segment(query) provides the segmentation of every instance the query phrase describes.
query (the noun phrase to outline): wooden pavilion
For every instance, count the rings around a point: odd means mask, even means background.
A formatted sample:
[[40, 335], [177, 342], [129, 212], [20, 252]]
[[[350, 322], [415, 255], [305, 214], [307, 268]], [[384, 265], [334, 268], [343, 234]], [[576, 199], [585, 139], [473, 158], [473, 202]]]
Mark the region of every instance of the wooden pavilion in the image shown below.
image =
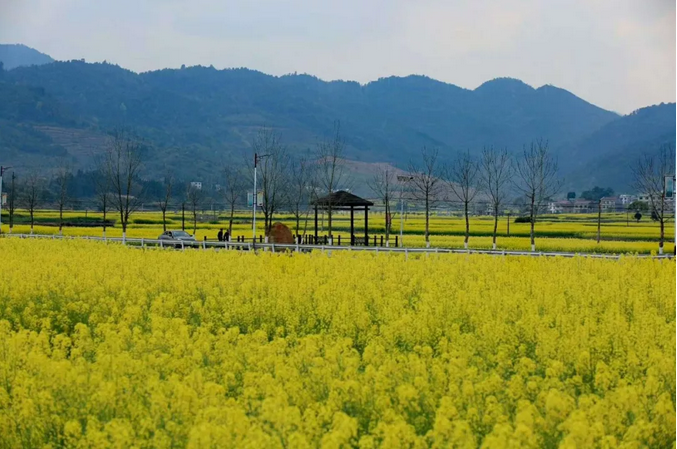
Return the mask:
[[318, 210], [350, 210], [350, 225], [351, 245], [355, 245], [356, 241], [354, 229], [354, 214], [355, 210], [364, 210], [365, 216], [364, 241], [364, 245], [369, 245], [368, 224], [368, 217], [369, 207], [374, 206], [373, 202], [366, 200], [346, 191], [340, 190], [323, 197], [317, 199], [311, 203], [314, 207], [315, 217], [315, 242], [318, 238]]

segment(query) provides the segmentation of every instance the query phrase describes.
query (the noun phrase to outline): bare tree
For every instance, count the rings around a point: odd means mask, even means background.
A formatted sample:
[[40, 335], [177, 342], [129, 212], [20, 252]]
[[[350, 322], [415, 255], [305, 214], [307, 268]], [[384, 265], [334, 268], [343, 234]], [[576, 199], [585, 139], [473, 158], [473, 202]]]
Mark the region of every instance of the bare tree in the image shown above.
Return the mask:
[[103, 218], [102, 216], [103, 238], [105, 239], [106, 235], [107, 221], [107, 213], [110, 207], [111, 201], [110, 184], [108, 176], [106, 175], [106, 171], [104, 163], [104, 159], [100, 159], [97, 163], [97, 168], [92, 175], [94, 179], [95, 191], [95, 198], [97, 205], [102, 212]]
[[631, 168], [634, 178], [634, 186], [637, 191], [648, 195], [652, 214], [660, 224], [659, 254], [663, 254], [664, 250], [665, 228], [665, 224], [668, 218], [666, 213], [667, 203], [665, 195], [665, 177], [675, 174], [675, 149], [671, 144], [666, 144], [661, 146], [657, 154], [642, 154]]
[[[261, 189], [263, 202], [261, 208], [264, 214], [264, 228], [266, 235], [271, 227], [274, 214], [280, 209], [284, 201], [285, 190], [288, 177], [289, 156], [286, 149], [281, 142], [279, 134], [272, 129], [263, 127], [255, 136], [252, 143], [252, 149], [257, 159], [258, 172], [257, 187]], [[256, 191], [253, 199], [256, 200]]]
[[455, 162], [449, 166], [444, 171], [444, 178], [447, 185], [455, 198], [463, 204], [464, 215], [465, 219], [465, 227], [464, 248], [468, 249], [469, 239], [469, 230], [470, 226], [469, 219], [469, 214], [470, 206], [476, 196], [478, 189], [478, 178], [479, 166], [468, 150], [457, 158]]
[[29, 213], [30, 219], [30, 233], [33, 234], [34, 228], [34, 214], [40, 200], [43, 189], [42, 181], [36, 173], [30, 173], [26, 178], [23, 184], [22, 192], [22, 201], [26, 209]]
[[111, 189], [112, 206], [119, 214], [122, 227], [122, 237], [124, 242], [126, 238], [126, 232], [130, 217], [141, 206], [141, 189], [137, 181], [142, 164], [140, 143], [126, 132], [121, 130], [115, 130], [111, 136], [102, 161], [103, 172]]
[[309, 205], [312, 198], [312, 190], [313, 180], [315, 176], [315, 165], [305, 157], [301, 157], [291, 164], [289, 175], [290, 175], [287, 193], [290, 210], [295, 220], [295, 233], [297, 236], [301, 235], [300, 226], [302, 218], [307, 218], [310, 210]]
[[311, 206], [320, 196], [322, 191], [320, 185], [317, 165], [311, 168], [311, 176], [309, 177], [308, 188], [309, 193], [308, 200], [308, 209], [306, 214], [304, 214], [304, 219], [303, 234], [305, 235], [308, 229], [309, 223], [310, 218]]
[[166, 231], [166, 213], [170, 200], [171, 200], [174, 181], [174, 177], [170, 174], [166, 174], [164, 178], [164, 194], [162, 198], [159, 203], [160, 208], [162, 213], [163, 231]]
[[497, 230], [499, 213], [502, 205], [506, 202], [508, 193], [508, 186], [512, 175], [510, 155], [506, 149], [495, 150], [493, 147], [483, 148], [482, 157], [480, 163], [480, 184], [481, 188], [487, 195], [491, 205], [494, 220], [492, 248], [496, 249]]
[[559, 191], [562, 182], [557, 178], [558, 163], [550, 154], [547, 141], [539, 140], [531, 143], [529, 147], [525, 147], [522, 154], [514, 163], [514, 170], [516, 175], [515, 184], [516, 189], [524, 195], [528, 203], [530, 218], [530, 234], [531, 250], [535, 252], [535, 238], [534, 233], [536, 218], [545, 201]]
[[204, 199], [204, 193], [202, 189], [197, 187], [193, 185], [189, 185], [186, 194], [186, 199], [192, 213], [193, 217], [193, 235], [195, 235], [197, 226], [197, 214], [200, 207]]
[[412, 191], [414, 198], [424, 202], [425, 212], [425, 236], [426, 246], [430, 248], [429, 231], [429, 223], [430, 211], [439, 199], [440, 191], [438, 159], [438, 150], [423, 147], [421, 153], [421, 165], [410, 162], [409, 169], [412, 178], [410, 183], [413, 187]]
[[374, 194], [383, 202], [385, 210], [385, 232], [386, 244], [389, 245], [389, 239], [391, 231], [391, 221], [392, 213], [391, 204], [394, 196], [395, 184], [395, 173], [387, 166], [381, 166], [376, 171], [370, 180], [366, 182]]
[[242, 171], [231, 167], [224, 168], [225, 182], [223, 193], [224, 198], [229, 208], [229, 218], [228, 233], [229, 237], [232, 236], [232, 229], [235, 209], [237, 202], [241, 199], [246, 188]]
[[57, 190], [57, 203], [59, 210], [59, 234], [62, 235], [63, 221], [63, 211], [66, 205], [69, 200], [68, 195], [68, 190], [71, 173], [69, 168], [65, 165], [57, 169], [55, 178]]
[[340, 131], [340, 122], [336, 121], [334, 126], [334, 130], [331, 137], [317, 143], [317, 179], [320, 187], [324, 194], [328, 195], [327, 209], [328, 227], [328, 234], [331, 242], [333, 238], [332, 231], [333, 223], [332, 219], [333, 215], [333, 205], [331, 199], [331, 194], [341, 188], [347, 188], [347, 184], [349, 179], [345, 164], [344, 154], [345, 150], [345, 143]]

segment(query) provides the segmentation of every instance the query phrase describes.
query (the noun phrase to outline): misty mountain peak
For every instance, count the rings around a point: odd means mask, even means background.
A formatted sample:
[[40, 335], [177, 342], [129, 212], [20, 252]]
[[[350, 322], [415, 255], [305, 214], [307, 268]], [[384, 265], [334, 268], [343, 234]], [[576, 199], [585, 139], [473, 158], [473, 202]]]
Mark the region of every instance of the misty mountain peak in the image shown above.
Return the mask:
[[522, 95], [534, 93], [535, 89], [531, 86], [518, 79], [507, 77], [501, 77], [490, 80], [484, 83], [475, 89], [476, 94], [477, 93], [492, 95], [503, 95], [507, 94], [512, 95]]
[[39, 65], [50, 63], [54, 61], [51, 57], [34, 49], [22, 44], [0, 44], [0, 60], [3, 64], [5, 70], [10, 70], [17, 67]]

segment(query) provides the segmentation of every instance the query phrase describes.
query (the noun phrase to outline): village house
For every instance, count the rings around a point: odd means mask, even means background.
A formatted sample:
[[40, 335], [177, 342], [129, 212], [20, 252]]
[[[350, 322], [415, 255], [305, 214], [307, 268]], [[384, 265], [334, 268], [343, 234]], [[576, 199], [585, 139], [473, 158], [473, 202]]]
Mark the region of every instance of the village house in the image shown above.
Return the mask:
[[601, 201], [601, 207], [604, 212], [615, 212], [623, 210], [623, 204], [620, 197], [614, 196], [609, 197], [602, 197], [600, 201]]
[[621, 203], [624, 207], [626, 207], [630, 204], [637, 199], [635, 195], [623, 194], [622, 194], [618, 196], [618, 197]]
[[548, 209], [549, 213], [557, 214], [560, 213], [589, 213], [597, 210], [597, 202], [587, 200], [579, 199], [572, 201], [565, 200], [559, 201], [555, 201], [548, 203]]
[[[664, 204], [664, 208], [665, 212], [672, 213], [675, 211], [675, 198], [666, 198]], [[651, 195], [647, 193], [641, 193], [637, 195], [637, 200], [646, 203], [651, 209], [652, 204]], [[660, 197], [655, 199], [655, 205], [658, 209], [660, 202]]]

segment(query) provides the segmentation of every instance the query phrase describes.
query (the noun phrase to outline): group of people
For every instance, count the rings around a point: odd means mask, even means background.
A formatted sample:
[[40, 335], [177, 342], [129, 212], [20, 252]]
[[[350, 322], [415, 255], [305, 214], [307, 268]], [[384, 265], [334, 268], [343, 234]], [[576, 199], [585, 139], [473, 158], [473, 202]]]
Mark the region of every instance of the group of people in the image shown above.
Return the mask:
[[221, 228], [218, 233], [217, 236], [218, 241], [229, 241], [230, 239], [230, 235], [228, 230], [225, 231], [225, 233], [223, 228]]

